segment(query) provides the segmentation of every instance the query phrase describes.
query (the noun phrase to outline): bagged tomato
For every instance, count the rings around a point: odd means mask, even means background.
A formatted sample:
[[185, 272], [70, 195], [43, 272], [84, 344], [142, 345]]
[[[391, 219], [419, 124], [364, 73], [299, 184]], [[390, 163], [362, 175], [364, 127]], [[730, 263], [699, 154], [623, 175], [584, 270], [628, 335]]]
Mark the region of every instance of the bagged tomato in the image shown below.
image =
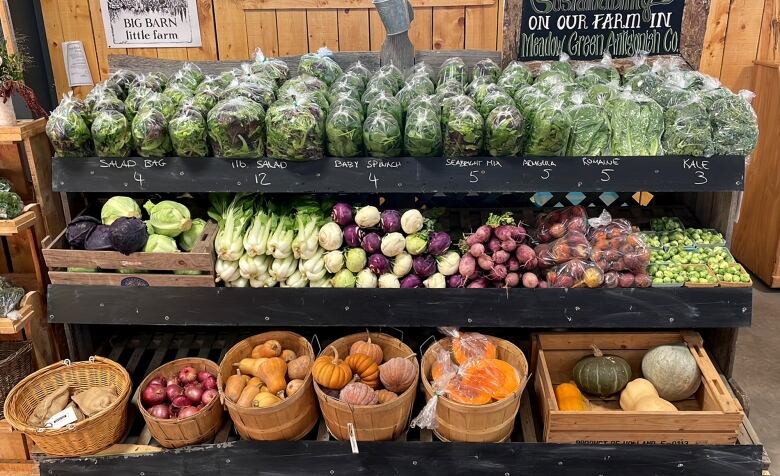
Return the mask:
[[592, 249], [591, 258], [602, 271], [628, 271], [634, 274], [644, 274], [650, 260], [650, 251], [638, 233], [633, 233], [631, 225], [627, 220], [620, 219], [612, 220], [608, 213], [604, 212], [601, 217], [592, 220], [591, 225], [595, 222], [603, 223], [590, 229], [589, 234], [589, 241]]
[[546, 272], [546, 280], [550, 288], [567, 288], [582, 287], [595, 288], [599, 287], [603, 284], [605, 276], [601, 269], [592, 262], [578, 259], [573, 259], [552, 268]]
[[590, 256], [591, 250], [586, 236], [582, 232], [576, 231], [570, 231], [563, 236], [549, 243], [543, 243], [536, 246], [534, 250], [537, 256], [538, 263], [540, 267], [548, 267], [566, 262], [573, 259], [582, 259], [587, 260]]
[[587, 213], [584, 207], [578, 205], [555, 210], [549, 213], [543, 214], [537, 218], [536, 225], [537, 238], [540, 243], [546, 243], [562, 237], [570, 231], [574, 231], [584, 234], [588, 232], [589, 225], [587, 218]]

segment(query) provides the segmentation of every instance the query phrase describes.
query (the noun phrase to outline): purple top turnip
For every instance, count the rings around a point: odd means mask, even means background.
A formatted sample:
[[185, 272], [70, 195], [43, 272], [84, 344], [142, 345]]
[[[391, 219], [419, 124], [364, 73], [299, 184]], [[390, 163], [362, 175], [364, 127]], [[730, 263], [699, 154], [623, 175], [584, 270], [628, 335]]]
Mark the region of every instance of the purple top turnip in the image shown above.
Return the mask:
[[445, 253], [450, 247], [452, 243], [451, 239], [448, 233], [440, 231], [441, 232], [434, 232], [429, 236], [428, 249], [428, 253], [434, 256], [438, 256]]
[[436, 273], [437, 268], [436, 261], [434, 257], [430, 255], [420, 255], [414, 257], [413, 264], [413, 269], [416, 274], [423, 279], [428, 277]]
[[363, 237], [361, 245], [365, 251], [369, 254], [379, 253], [381, 250], [381, 237], [376, 233], [372, 232], [367, 234]]
[[396, 210], [386, 210], [381, 212], [380, 219], [380, 223], [382, 230], [386, 233], [399, 232], [401, 229], [401, 214]]
[[417, 275], [411, 274], [403, 278], [400, 283], [400, 288], [418, 288], [422, 286], [422, 280]]
[[338, 203], [333, 206], [331, 217], [333, 221], [341, 226], [345, 226], [351, 224], [353, 221], [353, 208], [349, 205], [345, 203]]
[[375, 253], [370, 256], [368, 260], [368, 267], [374, 274], [379, 275], [389, 272], [390, 264], [388, 259], [383, 255], [379, 253]]
[[360, 247], [364, 234], [364, 232], [355, 224], [349, 224], [344, 227], [343, 235], [344, 233], [344, 242], [350, 247]]

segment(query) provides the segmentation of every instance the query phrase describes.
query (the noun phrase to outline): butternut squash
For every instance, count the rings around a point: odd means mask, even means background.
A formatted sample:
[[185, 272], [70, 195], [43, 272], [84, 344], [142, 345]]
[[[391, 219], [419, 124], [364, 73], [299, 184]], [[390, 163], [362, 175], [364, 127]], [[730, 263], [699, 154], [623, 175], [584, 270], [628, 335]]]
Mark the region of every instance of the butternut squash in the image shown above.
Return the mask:
[[583, 395], [574, 383], [562, 383], [557, 386], [555, 390], [555, 394], [559, 410], [564, 411], [587, 411], [590, 409], [588, 400]]
[[227, 398], [234, 402], [236, 402], [239, 398], [243, 389], [244, 389], [250, 379], [249, 377], [245, 375], [236, 374], [232, 375], [227, 379], [225, 387], [225, 394]]
[[238, 364], [234, 364], [235, 367], [236, 365], [242, 374], [246, 374], [257, 377], [261, 377], [260, 374], [260, 368], [265, 360], [268, 358], [243, 358]]
[[262, 408], [266, 408], [278, 404], [283, 400], [276, 395], [268, 392], [259, 392], [254, 398], [251, 403], [251, 407]]
[[620, 396], [620, 406], [622, 410], [627, 411], [634, 410], [637, 402], [641, 399], [647, 396], [659, 397], [657, 390], [651, 382], [643, 378], [638, 378], [629, 382], [621, 393]]
[[646, 395], [638, 400], [634, 405], [633, 411], [654, 411], [673, 412], [677, 412], [678, 410], [672, 403], [659, 397], [651, 395]]
[[261, 392], [259, 387], [253, 386], [246, 386], [243, 390], [236, 404], [242, 407], [251, 407], [254, 398]]
[[263, 382], [262, 381], [259, 377], [252, 377], [247, 383], [247, 385], [257, 386], [258, 387], [262, 386]]
[[268, 358], [275, 357], [279, 356], [282, 352], [282, 346], [278, 341], [274, 340], [270, 340], [265, 342], [254, 347], [251, 354], [252, 358]]
[[287, 364], [281, 357], [273, 357], [265, 360], [260, 366], [258, 376], [268, 388], [270, 393], [275, 394], [286, 389], [287, 383], [285, 379], [285, 376], [287, 372]]

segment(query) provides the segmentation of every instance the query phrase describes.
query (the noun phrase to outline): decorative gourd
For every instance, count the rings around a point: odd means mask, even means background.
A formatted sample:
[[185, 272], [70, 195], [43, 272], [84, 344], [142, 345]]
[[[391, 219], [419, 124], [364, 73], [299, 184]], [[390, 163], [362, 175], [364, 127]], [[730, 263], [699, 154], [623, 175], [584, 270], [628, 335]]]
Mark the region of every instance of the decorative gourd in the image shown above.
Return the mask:
[[621, 391], [631, 378], [632, 372], [629, 364], [623, 358], [612, 355], [604, 355], [596, 346], [592, 344], [593, 355], [581, 359], [574, 367], [573, 372], [574, 380], [578, 387], [588, 393], [603, 396], [609, 396]]
[[497, 358], [497, 349], [495, 344], [491, 338], [479, 333], [467, 333], [461, 333], [452, 339], [452, 351], [454, 359], [457, 364], [461, 365], [471, 359], [488, 358]]
[[346, 385], [339, 393], [339, 399], [345, 403], [352, 405], [375, 405], [378, 401], [378, 397], [375, 391], [366, 384], [359, 382], [353, 382]]
[[282, 352], [282, 347], [280, 343], [276, 340], [270, 340], [265, 342], [254, 347], [251, 354], [252, 358], [265, 358], [278, 357]]
[[242, 391], [250, 379], [247, 375], [234, 374], [236, 375], [232, 375], [227, 379], [225, 387], [225, 396], [232, 401], [235, 402], [239, 399]]
[[243, 358], [239, 363], [233, 365], [238, 367], [241, 373], [259, 377], [260, 369], [261, 366], [266, 359], [267, 358]]
[[633, 411], [678, 411], [678, 409], [670, 402], [657, 396], [648, 395], [641, 398], [634, 404]]
[[361, 354], [368, 355], [378, 365], [382, 363], [383, 359], [383, 351], [380, 346], [372, 342], [369, 334], [366, 341], [360, 341], [354, 342], [350, 348], [350, 355], [359, 353]]
[[583, 395], [574, 383], [562, 383], [557, 386], [555, 390], [555, 394], [559, 410], [564, 411], [587, 411], [590, 409], [588, 400]]
[[287, 372], [288, 376], [291, 380], [300, 379], [305, 379], [311, 369], [311, 358], [307, 355], [303, 355], [291, 361], [287, 365]]
[[252, 401], [251, 406], [257, 408], [267, 408], [275, 405], [282, 402], [281, 398], [274, 394], [269, 392], [261, 392], [256, 395]]
[[520, 385], [520, 380], [517, 370], [512, 366], [506, 362], [498, 359], [478, 359], [469, 361], [461, 367], [460, 371], [461, 379], [461, 387], [471, 387], [486, 392], [492, 399], [499, 400], [505, 398], [518, 390]]
[[338, 350], [331, 346], [334, 352], [334, 356], [326, 355], [322, 355], [315, 360], [312, 366], [312, 375], [315, 381], [320, 385], [328, 389], [339, 390], [348, 384], [352, 378], [352, 371], [346, 363], [338, 358]]
[[386, 389], [399, 394], [407, 390], [410, 386], [414, 384], [417, 378], [417, 367], [411, 361], [406, 358], [399, 357], [395, 357], [382, 364], [379, 368], [379, 376], [382, 383]]
[[287, 364], [281, 357], [273, 357], [264, 361], [260, 367], [260, 373], [258, 376], [268, 388], [270, 393], [276, 394], [281, 391], [285, 390], [287, 383], [285, 379], [285, 376], [287, 372]]
[[292, 380], [288, 383], [285, 391], [288, 398], [298, 391], [304, 384], [304, 380], [298, 379], [294, 379], [296, 380]]
[[671, 344], [656, 347], [647, 352], [642, 360], [642, 372], [645, 378], [653, 384], [661, 398], [671, 401], [677, 401], [689, 398], [697, 391], [701, 382], [701, 373], [695, 359], [686, 345], [682, 344]]
[[263, 384], [262, 380], [258, 377], [253, 377], [245, 384], [259, 387], [263, 385]]
[[367, 385], [373, 389], [377, 388], [379, 384], [379, 380], [380, 372], [379, 367], [371, 357], [364, 354], [356, 353], [350, 355], [343, 360], [350, 368], [353, 374], [355, 374], [359, 377], [361, 382]]
[[482, 389], [468, 385], [462, 385], [462, 379], [458, 376], [456, 376], [450, 380], [447, 387], [447, 396], [455, 402], [470, 405], [483, 405], [491, 402], [491, 398], [490, 394]]
[[261, 392], [260, 388], [256, 386], [246, 386], [242, 391], [240, 396], [236, 402], [237, 405], [243, 407], [248, 407], [252, 406], [253, 399]]
[[642, 398], [648, 396], [658, 397], [659, 396], [657, 391], [651, 382], [643, 378], [638, 378], [629, 382], [621, 393], [620, 398], [620, 406], [622, 410], [627, 411], [634, 410], [637, 402]]
[[280, 355], [280, 357], [288, 363], [296, 359], [297, 358], [297, 354], [293, 351], [289, 349], [284, 349]]
[[387, 403], [394, 400], [398, 398], [398, 395], [395, 393], [385, 389], [381, 389], [376, 391], [377, 398], [378, 400], [378, 404], [382, 404]]

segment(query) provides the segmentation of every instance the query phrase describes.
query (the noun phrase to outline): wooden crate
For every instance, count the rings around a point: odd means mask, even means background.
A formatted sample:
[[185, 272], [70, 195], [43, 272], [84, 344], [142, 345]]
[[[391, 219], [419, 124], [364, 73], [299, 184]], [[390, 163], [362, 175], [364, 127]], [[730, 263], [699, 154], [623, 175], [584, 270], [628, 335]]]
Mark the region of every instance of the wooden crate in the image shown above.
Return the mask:
[[[658, 333], [547, 333], [534, 335], [536, 362], [535, 387], [544, 422], [544, 440], [549, 443], [658, 444], [735, 444], [744, 415], [742, 407], [726, 387], [704, 349], [702, 337], [696, 332], [681, 331]], [[674, 402], [680, 412], [650, 412], [621, 411], [617, 397], [606, 399], [590, 396], [591, 412], [559, 411], [554, 391], [555, 385], [572, 380], [572, 369], [577, 361], [591, 353], [590, 345], [594, 344], [606, 354], [617, 355], [627, 360], [632, 368], [634, 378], [641, 376], [641, 360], [648, 350], [661, 344], [687, 343], [702, 372], [702, 384], [694, 396], [681, 402]]]
[[[68, 249], [65, 240], [65, 229], [54, 239], [45, 237], [43, 253], [46, 264], [49, 269], [49, 277], [52, 284], [72, 284], [122, 286], [135, 285], [163, 286], [204, 287], [215, 287], [214, 268], [214, 241], [218, 228], [217, 223], [209, 222], [204, 229], [197, 243], [191, 252], [158, 253], [138, 252], [127, 255], [112, 251], [93, 251]], [[136, 274], [113, 272], [99, 272], [103, 270], [118, 270], [129, 269], [146, 270], [150, 272]], [[83, 268], [98, 268], [98, 272], [66, 272], [68, 267]], [[198, 275], [178, 275], [172, 273], [179, 270], [196, 270], [202, 273]]]

